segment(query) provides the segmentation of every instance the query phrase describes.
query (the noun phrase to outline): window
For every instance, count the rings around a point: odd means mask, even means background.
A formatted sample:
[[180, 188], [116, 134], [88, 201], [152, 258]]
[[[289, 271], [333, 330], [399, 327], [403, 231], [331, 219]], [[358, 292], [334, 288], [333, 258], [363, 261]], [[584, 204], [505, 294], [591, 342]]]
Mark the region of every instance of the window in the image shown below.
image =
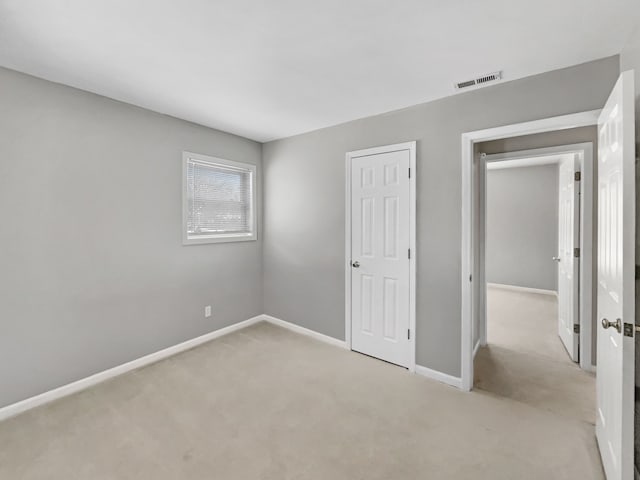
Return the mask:
[[196, 244], [256, 240], [255, 183], [256, 169], [255, 165], [236, 162], [185, 152], [183, 156], [183, 244]]

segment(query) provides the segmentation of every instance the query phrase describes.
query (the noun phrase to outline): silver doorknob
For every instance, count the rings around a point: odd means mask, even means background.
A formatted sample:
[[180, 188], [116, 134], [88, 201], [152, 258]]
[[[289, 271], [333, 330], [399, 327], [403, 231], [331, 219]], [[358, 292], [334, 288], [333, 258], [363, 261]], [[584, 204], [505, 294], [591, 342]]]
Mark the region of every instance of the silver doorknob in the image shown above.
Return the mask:
[[560, 257], [554, 257], [556, 256], [552, 257], [552, 260], [558, 262], [562, 261], [561, 260]]
[[352, 263], [352, 266], [355, 268], [359, 268], [360, 266], [359, 262], [357, 261], [356, 261]]
[[622, 323], [621, 319], [618, 319], [614, 322], [610, 321], [605, 318], [603, 318], [601, 322], [604, 329], [607, 329], [613, 327], [620, 333], [622, 328]]

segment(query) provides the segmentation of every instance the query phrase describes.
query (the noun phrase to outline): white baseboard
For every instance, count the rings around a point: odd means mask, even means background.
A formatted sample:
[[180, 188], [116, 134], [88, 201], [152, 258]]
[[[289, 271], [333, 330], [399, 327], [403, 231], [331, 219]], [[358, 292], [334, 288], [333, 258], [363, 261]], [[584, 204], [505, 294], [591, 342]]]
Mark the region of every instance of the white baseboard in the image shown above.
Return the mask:
[[346, 342], [314, 331], [289, 322], [267, 315], [262, 315], [261, 318], [265, 321], [289, 330], [299, 334], [301, 334], [344, 349], [348, 348]]
[[[348, 349], [346, 342], [314, 331], [283, 320], [267, 315], [263, 315], [262, 318], [265, 321], [292, 331], [296, 333], [308, 336], [337, 347], [341, 348]], [[460, 378], [439, 372], [420, 365], [415, 365], [415, 373], [422, 376], [450, 385], [457, 388], [462, 388], [462, 383]], [[480, 345], [478, 344], [476, 348]]]
[[[217, 338], [242, 329], [262, 321], [268, 322], [296, 333], [301, 334], [340, 348], [348, 349], [346, 342], [268, 315], [259, 315], [247, 320], [228, 326], [139, 358], [43, 393], [4, 407], [0, 408], [0, 421], [10, 418], [26, 411], [76, 393], [103, 382], [136, 369], [146, 366], [213, 340]], [[458, 388], [462, 386], [461, 379], [416, 364], [415, 373], [447, 384]]]
[[444, 383], [462, 390], [462, 381], [460, 377], [456, 377], [437, 371], [431, 369], [420, 365], [416, 365], [415, 373], [422, 376]]
[[535, 293], [540, 294], [558, 296], [557, 291], [518, 286], [512, 285], [491, 283], [487, 283], [487, 286], [490, 287], [527, 293]]
[[[283, 320], [267, 315], [263, 315], [262, 318], [265, 321], [292, 331], [296, 333], [308, 336], [337, 347], [348, 349], [346, 342], [314, 331]], [[457, 388], [461, 389], [462, 383], [460, 378], [439, 372], [420, 365], [415, 365], [415, 373], [422, 376], [450, 385]], [[475, 348], [479, 348], [479, 341]]]
[[156, 362], [184, 351], [188, 350], [217, 338], [247, 327], [264, 320], [262, 314], [249, 319], [214, 331], [128, 362], [40, 394], [4, 407], [0, 408], [0, 421], [14, 416], [26, 411], [83, 390], [110, 379], [128, 372]]

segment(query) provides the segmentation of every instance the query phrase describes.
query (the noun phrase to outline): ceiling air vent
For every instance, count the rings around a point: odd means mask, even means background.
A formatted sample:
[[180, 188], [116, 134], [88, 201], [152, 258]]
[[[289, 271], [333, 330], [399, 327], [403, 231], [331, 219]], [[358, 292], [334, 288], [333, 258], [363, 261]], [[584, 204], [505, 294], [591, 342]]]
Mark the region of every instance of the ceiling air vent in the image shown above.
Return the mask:
[[502, 72], [498, 71], [481, 76], [477, 78], [456, 83], [455, 84], [455, 89], [458, 90], [470, 87], [475, 86], [481, 85], [499, 80], [502, 78]]

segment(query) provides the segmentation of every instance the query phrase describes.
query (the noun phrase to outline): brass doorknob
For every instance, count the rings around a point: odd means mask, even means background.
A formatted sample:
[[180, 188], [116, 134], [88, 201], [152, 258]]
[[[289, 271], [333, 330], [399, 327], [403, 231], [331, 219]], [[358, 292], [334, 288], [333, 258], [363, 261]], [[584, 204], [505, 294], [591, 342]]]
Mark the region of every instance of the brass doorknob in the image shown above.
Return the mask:
[[601, 322], [602, 322], [602, 327], [605, 329], [609, 329], [607, 328], [614, 327], [620, 334], [622, 327], [622, 323], [621, 319], [618, 319], [614, 322], [610, 321], [605, 318], [603, 318]]

